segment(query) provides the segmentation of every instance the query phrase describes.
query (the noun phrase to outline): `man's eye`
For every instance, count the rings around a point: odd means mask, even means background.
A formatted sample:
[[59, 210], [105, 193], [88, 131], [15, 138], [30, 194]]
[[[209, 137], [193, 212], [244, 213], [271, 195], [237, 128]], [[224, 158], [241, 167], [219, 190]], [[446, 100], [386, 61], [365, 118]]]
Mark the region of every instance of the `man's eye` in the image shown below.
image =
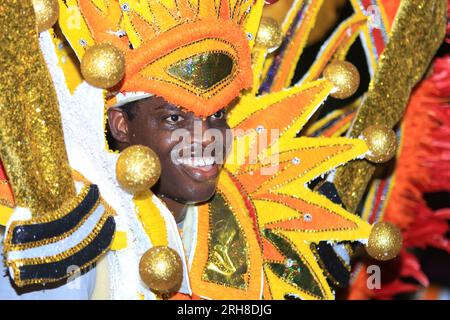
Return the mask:
[[183, 118], [181, 116], [177, 115], [172, 115], [168, 116], [165, 120], [169, 122], [170, 123], [177, 123], [183, 120]]
[[221, 110], [217, 112], [211, 116], [214, 119], [222, 119], [224, 117], [225, 113], [223, 110]]

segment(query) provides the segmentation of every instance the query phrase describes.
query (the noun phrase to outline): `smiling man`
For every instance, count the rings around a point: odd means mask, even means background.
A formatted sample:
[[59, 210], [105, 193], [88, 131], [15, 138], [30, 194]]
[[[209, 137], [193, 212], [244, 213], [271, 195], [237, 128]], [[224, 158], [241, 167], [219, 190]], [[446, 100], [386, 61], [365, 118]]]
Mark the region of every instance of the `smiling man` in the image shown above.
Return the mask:
[[[253, 48], [261, 18], [264, 1], [209, 0], [113, 1], [76, 0], [67, 2], [79, 11], [82, 24], [74, 29], [68, 6], [63, 6], [59, 23], [66, 38], [84, 65], [87, 53], [112, 45], [124, 55], [124, 77], [105, 93], [81, 84], [74, 96], [82, 97], [77, 116], [70, 106], [62, 106], [63, 122], [71, 129], [66, 136], [72, 166], [98, 185], [102, 194], [118, 213], [115, 219], [117, 227], [112, 249], [97, 269], [97, 289], [103, 284], [99, 297], [117, 299], [157, 299], [162, 297], [222, 299], [282, 299], [290, 296], [314, 299], [332, 299], [333, 292], [313, 251], [318, 242], [367, 239], [371, 229], [369, 225], [330, 201], [306, 188], [308, 182], [339, 165], [364, 154], [367, 146], [361, 141], [339, 138], [326, 140], [294, 139], [297, 133], [334, 88], [332, 81], [318, 79], [318, 73], [301, 86], [286, 87], [258, 97], [258, 77], [262, 76], [269, 45]], [[154, 150], [161, 163], [161, 175], [157, 185], [144, 192], [127, 194], [114, 177], [118, 154], [105, 151], [105, 123], [109, 129], [114, 149], [124, 154], [129, 147], [142, 145]], [[233, 127], [245, 132], [231, 141], [244, 140], [243, 163], [223, 162], [229, 150], [227, 109], [232, 109], [229, 120]], [[290, 17], [292, 24], [302, 16], [302, 2], [297, 1]], [[262, 172], [279, 159], [280, 165], [268, 175]], [[264, 146], [260, 146], [260, 137], [271, 136]], [[318, 6], [307, 7], [313, 16]], [[279, 132], [282, 136], [272, 136], [273, 131]], [[78, 132], [85, 125], [87, 133]], [[103, 102], [105, 110], [97, 110]], [[279, 61], [273, 59], [275, 70]]]
[[[117, 229], [111, 252], [98, 265], [94, 298], [133, 299], [137, 298], [154, 299], [161, 296], [161, 292], [145, 279], [139, 265], [149, 261], [145, 257], [158, 248], [172, 249], [180, 259], [182, 280], [164, 296], [192, 297], [198, 285], [191, 278], [191, 271], [205, 269], [205, 277], [214, 283], [231, 283], [245, 288], [247, 279], [249, 253], [245, 235], [230, 209], [225, 209], [228, 199], [222, 198], [212, 200], [216, 193], [220, 174], [231, 145], [230, 128], [227, 123], [227, 112], [237, 104], [242, 91], [252, 85], [252, 74], [249, 39], [244, 26], [256, 2], [232, 1], [146, 1], [108, 2], [109, 6], [100, 6], [98, 1], [80, 0], [60, 5], [61, 13], [59, 23], [63, 33], [78, 56], [83, 57], [86, 50], [78, 39], [88, 39], [93, 48], [105, 42], [121, 50], [125, 58], [125, 77], [114, 87], [107, 90], [105, 108], [106, 122], [99, 120], [98, 106], [100, 93], [103, 101], [105, 96], [101, 90], [80, 86], [74, 95], [92, 97], [79, 108], [84, 120], [70, 114], [69, 107], [61, 106], [62, 117], [76, 129], [75, 121], [86, 127], [86, 136], [95, 136], [94, 140], [104, 142], [105, 123], [111, 139], [105, 149], [84, 144], [86, 140], [67, 133], [68, 144], [74, 146], [68, 150], [71, 165], [91, 181], [96, 181], [105, 199], [112, 204], [118, 215], [116, 219]], [[134, 145], [142, 145], [154, 150], [161, 164], [161, 175], [156, 185], [146, 192], [131, 195], [121, 189], [111, 175], [118, 156], [109, 149], [121, 152]], [[212, 231], [198, 229], [200, 225], [207, 227], [209, 223], [200, 222], [200, 208], [213, 202], [225, 208], [215, 207]], [[80, 28], [73, 28], [69, 7], [77, 9], [82, 19]], [[252, 278], [252, 287], [261, 284], [260, 270]], [[211, 248], [203, 240], [208, 232], [214, 243]], [[92, 154], [91, 166], [81, 154]], [[259, 16], [255, 15], [253, 27], [255, 33]], [[260, 290], [254, 290], [254, 297], [260, 296]], [[251, 235], [253, 246], [257, 246], [256, 239]], [[258, 1], [257, 8], [261, 9], [264, 3]], [[201, 294], [205, 297], [214, 298], [213, 294]], [[212, 257], [203, 261], [208, 251]], [[204, 267], [192, 267], [199, 262]], [[254, 232], [250, 224], [249, 231]]]
[[222, 109], [207, 117], [200, 117], [191, 112], [187, 112], [182, 109], [167, 102], [164, 98], [155, 96], [129, 103], [120, 107], [116, 107], [108, 109], [108, 122], [110, 132], [114, 140], [113, 145], [119, 152], [132, 145], [144, 145], [155, 151], [161, 161], [162, 171], [161, 177], [156, 185], [152, 189], [155, 194], [162, 199], [174, 215], [177, 223], [183, 222], [188, 205], [198, 204], [210, 200], [215, 192], [220, 171], [230, 147], [229, 141], [230, 129], [227, 123], [227, 110], [236, 105], [237, 99]]

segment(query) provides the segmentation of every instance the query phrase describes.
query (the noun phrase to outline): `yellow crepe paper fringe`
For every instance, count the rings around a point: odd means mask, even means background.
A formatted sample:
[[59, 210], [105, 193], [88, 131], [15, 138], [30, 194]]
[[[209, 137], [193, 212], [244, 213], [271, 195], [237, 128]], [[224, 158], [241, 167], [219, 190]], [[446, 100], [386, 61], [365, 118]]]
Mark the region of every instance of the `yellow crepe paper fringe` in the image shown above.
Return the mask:
[[165, 221], [158, 208], [154, 203], [152, 199], [153, 194], [151, 192], [147, 192], [147, 193], [134, 197], [133, 201], [135, 205], [136, 213], [147, 235], [151, 241], [153, 246], [168, 246], [168, 239], [167, 234], [166, 225]]

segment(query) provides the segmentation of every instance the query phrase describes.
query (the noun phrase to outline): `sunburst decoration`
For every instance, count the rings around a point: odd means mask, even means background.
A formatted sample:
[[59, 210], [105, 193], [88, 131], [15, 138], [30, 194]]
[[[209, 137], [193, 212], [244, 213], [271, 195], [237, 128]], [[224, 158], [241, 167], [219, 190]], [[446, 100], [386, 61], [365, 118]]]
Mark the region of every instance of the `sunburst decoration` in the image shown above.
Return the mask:
[[[88, 47], [106, 42], [114, 45], [124, 53], [126, 65], [125, 76], [121, 83], [109, 91], [108, 104], [116, 106], [122, 102], [117, 99], [129, 101], [130, 94], [142, 93], [160, 95], [168, 101], [200, 116], [208, 116], [214, 113], [233, 100], [242, 90], [251, 86], [251, 72], [250, 49], [253, 43], [253, 35], [258, 26], [258, 21], [249, 16], [262, 11], [263, 4], [254, 5], [256, 1], [232, 0], [98, 0], [59, 0], [61, 10], [59, 25], [79, 58], [82, 59]], [[128, 99], [124, 99], [119, 93], [128, 95]]]
[[[120, 1], [123, 15], [120, 20], [112, 19], [114, 11], [108, 5], [113, 1], [99, 0], [77, 0], [90, 4], [99, 18], [105, 17], [104, 13], [109, 12], [108, 19], [96, 19], [111, 27], [111, 21], [116, 21], [115, 32], [125, 28], [128, 41], [136, 52], [164, 32], [182, 25], [180, 18], [195, 19], [205, 12], [217, 14], [221, 12], [235, 22], [244, 23], [252, 51], [253, 86], [242, 97], [229, 116], [229, 123], [232, 128], [243, 133], [233, 139], [233, 151], [226, 163], [219, 182], [217, 197], [225, 201], [232, 212], [240, 228], [244, 229], [248, 247], [247, 257], [249, 264], [239, 289], [206, 281], [203, 271], [208, 263], [208, 254], [197, 250], [190, 272], [193, 290], [198, 295], [214, 299], [226, 298], [259, 298], [261, 294], [261, 278], [264, 278], [264, 298], [282, 299], [289, 295], [305, 299], [334, 299], [334, 294], [327, 280], [326, 272], [318, 261], [313, 247], [320, 242], [363, 241], [369, 237], [371, 225], [309, 188], [308, 184], [317, 177], [324, 176], [336, 167], [365, 154], [368, 148], [363, 141], [343, 138], [324, 138], [296, 137], [334, 88], [328, 81], [319, 78], [326, 65], [333, 60], [344, 60], [348, 50], [362, 28], [367, 25], [367, 18], [359, 11], [342, 23], [325, 43], [312, 67], [301, 81], [291, 87], [293, 75], [323, 0], [296, 0], [282, 25], [283, 43], [274, 54], [269, 54], [267, 48], [253, 47], [253, 43], [261, 15], [264, 1], [216, 1], [213, 7], [206, 6], [213, 1], [141, 1], [152, 5], [153, 16], [146, 6], [127, 11], [122, 6], [131, 1]], [[207, 248], [209, 244], [208, 215], [217, 201], [200, 207], [198, 247]], [[89, 44], [94, 44], [93, 34], [84, 23], [70, 42], [80, 58], [85, 49], [80, 37]], [[221, 3], [242, 5], [238, 15], [226, 10], [219, 9]], [[231, 271], [235, 266], [229, 261], [224, 261]], [[279, 135], [269, 137], [272, 130], [279, 130]], [[245, 3], [253, 4], [249, 11]], [[138, 17], [130, 12], [141, 12]], [[261, 149], [262, 140], [267, 144]], [[272, 164], [279, 164], [274, 170]], [[237, 152], [243, 147], [243, 152]]]
[[[268, 56], [267, 49], [254, 47], [253, 54], [254, 87], [242, 97], [238, 106], [233, 109], [229, 117], [229, 125], [241, 134], [234, 136], [233, 151], [227, 160], [219, 182], [218, 195], [227, 199], [228, 206], [233, 208], [234, 215], [242, 220], [250, 219], [256, 231], [263, 265], [264, 289], [264, 299], [285, 299], [288, 295], [303, 299], [334, 299], [334, 293], [327, 280], [325, 271], [317, 260], [312, 247], [320, 242], [336, 243], [344, 241], [363, 241], [368, 238], [371, 228], [369, 224], [308, 187], [308, 183], [320, 176], [324, 176], [336, 167], [367, 153], [367, 146], [361, 140], [342, 138], [324, 138], [296, 137], [317, 109], [333, 90], [333, 85], [329, 82], [319, 78], [322, 70], [333, 59], [344, 59], [347, 51], [367, 19], [359, 13], [345, 21], [325, 44], [309, 73], [299, 84], [290, 86], [295, 66], [306, 43], [305, 39], [313, 25], [322, 1], [311, 0], [295, 2], [283, 26], [284, 42], [275, 56]], [[204, 287], [196, 287], [194, 278], [194, 291], [202, 296]], [[279, 135], [271, 136], [272, 130], [279, 130]], [[247, 294], [251, 293], [251, 278]], [[260, 258], [254, 256], [253, 264]]]

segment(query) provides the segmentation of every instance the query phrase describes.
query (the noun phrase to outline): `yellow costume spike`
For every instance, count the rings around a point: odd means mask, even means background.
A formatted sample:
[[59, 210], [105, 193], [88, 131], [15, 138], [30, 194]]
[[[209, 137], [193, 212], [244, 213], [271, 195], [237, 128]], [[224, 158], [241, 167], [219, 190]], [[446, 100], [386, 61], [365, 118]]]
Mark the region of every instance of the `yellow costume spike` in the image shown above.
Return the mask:
[[145, 41], [152, 38], [156, 35], [156, 30], [154, 26], [148, 22], [137, 13], [134, 12], [124, 13], [123, 20], [123, 28], [130, 31], [127, 34], [130, 42], [134, 47], [138, 47]]
[[[265, 265], [265, 274], [270, 288], [277, 288], [270, 290], [273, 299], [280, 300], [286, 299], [286, 293], [289, 293], [292, 297], [308, 300], [333, 299], [333, 294], [328, 286], [320, 286], [319, 288], [321, 296], [316, 295], [309, 292], [291, 283], [284, 281], [277, 276], [270, 268], [268, 264]], [[317, 283], [323, 284], [326, 280], [323, 274], [320, 272], [314, 275]], [[310, 264], [307, 265], [312, 269], [321, 270], [315, 259], [309, 259]], [[311, 257], [311, 253], [307, 256]]]
[[[119, 87], [115, 87], [108, 92], [106, 106], [120, 105], [129, 101], [128, 96], [137, 93], [145, 97], [149, 94], [161, 96], [174, 105], [178, 105], [200, 116], [208, 116], [218, 111], [235, 99], [242, 89], [250, 87], [252, 81], [248, 37], [243, 26], [246, 17], [253, 5], [253, 1], [222, 1], [154, 0], [128, 0], [112, 1], [74, 0], [60, 1], [61, 9], [60, 24], [64, 34], [81, 60], [88, 46], [105, 42], [109, 42], [123, 51], [126, 62], [125, 76]], [[219, 63], [224, 67], [214, 68], [212, 72], [206, 72], [203, 66]], [[79, 18], [74, 29], [72, 23], [74, 11]], [[252, 17], [252, 28], [257, 27], [258, 15]], [[262, 7], [262, 2], [258, 2], [258, 13]]]
[[[284, 136], [289, 137], [293, 137], [300, 130], [330, 92], [333, 86], [327, 81], [320, 80], [301, 87], [293, 87], [285, 91], [258, 97], [251, 97], [250, 94], [244, 95], [239, 104], [230, 114], [228, 120], [230, 127], [238, 130], [244, 134], [244, 137], [234, 141], [230, 160], [226, 164], [228, 169], [232, 172], [245, 169], [242, 165], [255, 151], [258, 146], [255, 142], [257, 138], [257, 130], [262, 128], [266, 134], [272, 129], [279, 129], [280, 138], [277, 135], [276, 140], [268, 142], [268, 148], [276, 141]], [[248, 140], [248, 146], [243, 153], [242, 148], [244, 143], [244, 139]], [[291, 107], [296, 104], [295, 110]]]
[[219, 7], [219, 18], [228, 20], [229, 19], [231, 18], [231, 9], [229, 5], [230, 5], [228, 0], [220, 0]]
[[175, 0], [159, 0], [161, 4], [165, 6], [168, 9], [174, 14], [176, 14], [177, 8], [177, 1]]
[[[227, 160], [219, 184], [225, 183], [228, 191], [237, 197], [241, 196], [248, 205], [249, 215], [254, 217], [262, 240], [265, 277], [265, 281], [269, 287], [265, 293], [272, 298], [283, 299], [288, 293], [304, 299], [333, 299], [333, 293], [310, 245], [317, 244], [321, 241], [354, 241], [367, 238], [371, 229], [370, 225], [321, 195], [308, 189], [307, 184], [314, 179], [351, 160], [363, 156], [367, 151], [367, 147], [363, 141], [341, 138], [294, 138], [304, 126], [333, 89], [333, 85], [325, 80], [310, 81], [319, 75], [320, 66], [314, 68], [314, 78], [307, 78], [302, 85], [290, 87], [283, 90], [274, 90], [269, 93], [258, 96], [260, 76], [265, 61], [269, 60], [266, 49], [254, 47], [253, 52], [253, 66], [255, 87], [244, 93], [238, 105], [229, 113], [228, 124], [240, 134], [233, 142], [232, 152]], [[333, 57], [344, 57], [350, 45], [354, 40], [359, 27], [367, 21], [359, 15], [352, 18], [341, 26], [319, 57], [319, 65], [325, 65]], [[296, 275], [288, 276], [282, 272], [282, 265], [292, 259], [303, 265], [313, 284], [310, 288], [304, 283], [293, 281]], [[313, 17], [323, 1], [308, 1], [309, 11], [305, 9]], [[274, 129], [279, 129], [279, 137], [263, 137], [264, 133], [268, 133]], [[344, 29], [349, 27], [353, 31], [348, 37], [342, 37]], [[288, 75], [278, 89], [286, 87], [292, 75]], [[295, 64], [284, 61], [289, 67], [286, 72], [293, 73]], [[298, 42], [291, 50], [299, 50], [305, 45], [306, 39], [304, 43]], [[313, 22], [305, 22], [304, 28], [311, 30]], [[266, 173], [274, 163], [276, 167], [271, 174]], [[234, 183], [226, 183], [229, 175]], [[299, 7], [307, 2], [297, 1]], [[285, 30], [292, 22], [288, 21], [285, 25]]]
[[105, 13], [107, 12], [110, 4], [111, 0], [92, 0], [92, 3], [101, 11]]
[[253, 72], [253, 86], [251, 89], [250, 95], [256, 95], [258, 92], [262, 79], [262, 73], [267, 57], [267, 51], [269, 51], [265, 48], [254, 48], [252, 54], [252, 58], [253, 62], [252, 66]]
[[174, 27], [179, 23], [176, 18], [164, 5], [157, 1], [148, 1], [148, 5], [152, 14], [153, 22], [156, 26], [159, 33], [166, 31]]
[[122, 8], [118, 5], [117, 4], [118, 1], [116, 0], [105, 0], [106, 5], [106, 9], [104, 10], [102, 9], [103, 12], [108, 12], [108, 19], [112, 24], [120, 20], [122, 16]]
[[198, 9], [199, 17], [202, 18], [211, 18], [215, 16], [216, 14], [216, 9], [214, 1], [206, 0], [199, 0], [198, 3]]
[[[244, 23], [244, 29], [246, 30], [248, 41], [250, 48], [254, 47], [257, 31], [259, 27], [263, 9], [264, 7], [264, 0], [255, 0], [253, 6], [247, 16]], [[242, 8], [249, 8], [247, 7], [243, 7], [242, 4], [243, 0], [237, 0], [234, 6], [233, 13], [233, 20], [237, 23], [241, 22], [242, 15], [246, 15], [247, 9], [241, 13]], [[255, 69], [252, 71], [257, 75], [262, 75]], [[254, 84], [254, 90], [256, 90]]]
[[[59, 24], [65, 36], [70, 42], [70, 44], [79, 59], [83, 57], [86, 47], [94, 45], [95, 43], [88, 26], [83, 17], [79, 7], [78, 6], [78, 0], [66, 0], [67, 5], [61, 0], [59, 0], [60, 14], [59, 20]], [[75, 40], [70, 41], [70, 36]]]
[[[317, 262], [309, 244], [317, 244], [321, 241], [354, 241], [368, 238], [371, 228], [369, 224], [322, 196], [308, 189], [306, 184], [331, 169], [363, 154], [367, 151], [367, 147], [363, 141], [341, 138], [324, 139], [310, 138], [289, 138], [285, 136], [281, 141], [278, 150], [271, 155], [278, 157], [278, 169], [274, 174], [264, 175], [261, 170], [264, 165], [260, 163], [252, 165], [245, 164], [236, 170], [227, 163], [219, 181], [228, 192], [236, 197], [242, 197], [245, 203], [251, 203], [252, 208], [234, 206], [235, 210], [249, 210], [249, 216], [254, 215], [265, 247], [271, 246], [264, 251], [266, 281], [272, 298], [282, 299], [287, 294], [293, 294], [303, 299], [332, 299], [333, 295], [321, 268]], [[290, 278], [274, 272], [282, 267], [273, 259], [275, 252], [278, 257], [283, 257], [282, 265], [294, 255], [302, 262], [303, 273], [308, 272], [314, 285], [312, 288], [304, 288]], [[230, 174], [234, 183], [228, 183]], [[280, 252], [283, 248], [288, 252]], [[290, 245], [286, 250], [286, 243]], [[286, 242], [283, 246], [280, 242]], [[275, 111], [274, 117], [278, 116]]]
[[195, 17], [196, 13], [189, 1], [190, 0], [176, 0], [176, 4], [179, 14], [181, 17], [185, 17], [188, 19], [192, 19]]

